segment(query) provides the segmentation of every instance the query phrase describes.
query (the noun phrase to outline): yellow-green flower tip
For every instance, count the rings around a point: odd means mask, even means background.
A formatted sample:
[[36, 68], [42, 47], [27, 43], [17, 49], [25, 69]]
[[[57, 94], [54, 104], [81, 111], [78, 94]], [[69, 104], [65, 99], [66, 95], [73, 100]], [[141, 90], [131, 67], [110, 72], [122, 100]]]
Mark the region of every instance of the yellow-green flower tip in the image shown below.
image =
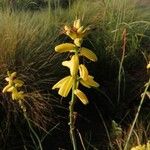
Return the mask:
[[78, 89], [77, 88], [74, 92], [74, 93], [84, 105], [88, 104], [89, 102], [87, 97], [83, 92]]
[[62, 65], [68, 67], [70, 69], [70, 73], [73, 77], [77, 75], [79, 66], [79, 60], [78, 55], [74, 54], [76, 55], [73, 55], [70, 61], [66, 61], [62, 62]]
[[61, 44], [55, 47], [55, 51], [61, 53], [65, 52], [69, 52], [70, 50], [70, 52], [74, 50], [75, 49], [75, 45], [71, 43], [64, 43], [62, 44]]
[[73, 85], [74, 79], [72, 76], [68, 76], [62, 79], [51, 88], [54, 89], [59, 88], [58, 94], [62, 96], [63, 97], [67, 97]]
[[95, 62], [95, 61], [99, 60], [98, 59], [95, 53], [94, 53], [90, 50], [84, 47], [83, 46], [80, 50], [80, 55], [85, 57], [90, 60]]
[[81, 25], [80, 19], [78, 19], [74, 21], [73, 27], [77, 29], [78, 29], [82, 26]]
[[150, 61], [147, 66], [147, 69], [150, 69]]

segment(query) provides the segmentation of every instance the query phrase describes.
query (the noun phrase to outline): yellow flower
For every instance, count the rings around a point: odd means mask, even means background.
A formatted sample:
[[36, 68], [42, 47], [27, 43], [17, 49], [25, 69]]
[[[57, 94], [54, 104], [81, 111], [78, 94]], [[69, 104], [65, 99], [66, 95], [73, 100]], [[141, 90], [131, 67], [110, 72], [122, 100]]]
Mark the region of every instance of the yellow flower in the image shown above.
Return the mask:
[[89, 103], [88, 99], [84, 93], [78, 89], [77, 88], [74, 92], [74, 93], [79, 99], [82, 103], [86, 105], [87, 104]]
[[85, 28], [84, 30], [84, 26], [81, 26], [81, 22], [80, 19], [76, 19], [78, 20], [75, 20], [72, 27], [66, 26], [64, 26], [65, 34], [69, 36], [72, 40], [75, 40], [77, 38], [81, 38], [81, 39], [85, 36], [86, 32], [87, 30], [88, 32], [88, 28]]
[[67, 96], [69, 93], [72, 87], [74, 82], [74, 78], [72, 76], [68, 76], [62, 79], [53, 86], [52, 89], [56, 89], [59, 88], [58, 94], [62, 96], [63, 97], [67, 97]]
[[150, 69], [150, 61], [147, 66], [147, 69]]
[[86, 87], [90, 88], [91, 86], [94, 87], [99, 87], [99, 85], [95, 80], [94, 82], [94, 77], [89, 75], [88, 72], [87, 68], [82, 64], [79, 66], [80, 81], [81, 84]]
[[64, 61], [63, 60], [62, 65], [68, 67], [70, 70], [70, 74], [74, 77], [77, 75], [79, 66], [79, 59], [77, 54], [73, 55], [70, 61]]
[[15, 72], [14, 71], [11, 75], [8, 71], [7, 73], [8, 75], [9, 76], [4, 79], [8, 82], [8, 85], [4, 87], [2, 91], [3, 93], [8, 92], [12, 92], [12, 90], [14, 87], [18, 88], [16, 87], [20, 87], [25, 83], [23, 81], [16, 79], [16, 77], [17, 73]]
[[12, 93], [12, 99], [15, 100], [23, 100], [24, 98], [24, 92], [23, 91], [19, 91], [19, 92], [16, 90], [15, 89]]
[[76, 48], [76, 46], [74, 44], [70, 43], [64, 43], [62, 44], [61, 44], [55, 47], [55, 51], [60, 53], [67, 52], [74, 52]]
[[11, 94], [13, 100], [20, 100], [24, 99], [24, 95], [23, 91], [18, 91], [17, 88], [19, 87], [23, 87], [21, 86], [25, 83], [23, 81], [16, 79], [16, 77], [17, 73], [15, 72], [14, 71], [11, 75], [8, 71], [7, 73], [8, 75], [9, 76], [4, 79], [8, 82], [8, 85], [4, 87], [2, 91], [3, 93], [7, 92], [11, 92], [12, 96]]
[[84, 47], [80, 48], [80, 55], [85, 57], [92, 61], [95, 61], [93, 62], [97, 61], [97, 56], [94, 54], [96, 53], [94, 53], [90, 50]]

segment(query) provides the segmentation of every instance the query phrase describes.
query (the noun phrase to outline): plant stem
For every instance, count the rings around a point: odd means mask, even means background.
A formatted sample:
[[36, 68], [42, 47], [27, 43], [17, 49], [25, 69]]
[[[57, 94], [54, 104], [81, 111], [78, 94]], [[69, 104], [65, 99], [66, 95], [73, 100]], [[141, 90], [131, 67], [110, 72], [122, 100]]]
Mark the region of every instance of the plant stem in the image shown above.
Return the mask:
[[128, 148], [129, 141], [131, 137], [134, 127], [140, 112], [142, 105], [146, 95], [148, 89], [150, 85], [150, 78], [146, 85], [144, 92], [142, 95], [142, 96], [138, 109], [134, 119], [130, 130], [129, 133], [127, 140], [125, 144], [124, 150], [127, 150]]
[[70, 104], [69, 109], [70, 110], [69, 117], [70, 123], [69, 121], [70, 131], [70, 135], [73, 147], [73, 150], [77, 150], [76, 136], [75, 133], [75, 122], [76, 118], [74, 110], [74, 106], [76, 101], [74, 91], [76, 88], [76, 81], [75, 79], [72, 90], [72, 95]]

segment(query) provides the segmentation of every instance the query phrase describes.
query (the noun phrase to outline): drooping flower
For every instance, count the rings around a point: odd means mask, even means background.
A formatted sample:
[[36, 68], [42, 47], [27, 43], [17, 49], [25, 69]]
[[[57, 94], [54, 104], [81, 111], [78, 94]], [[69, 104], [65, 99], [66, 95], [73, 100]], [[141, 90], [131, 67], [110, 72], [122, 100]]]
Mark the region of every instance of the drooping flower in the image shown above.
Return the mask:
[[74, 78], [72, 76], [68, 76], [62, 79], [53, 86], [52, 89], [57, 89], [58, 88], [59, 89], [58, 94], [62, 96], [63, 97], [67, 97], [67, 96], [69, 93], [72, 87], [74, 82]]
[[88, 104], [89, 102], [87, 97], [81, 90], [77, 89], [74, 91], [74, 93], [84, 105]]
[[80, 83], [84, 86], [89, 88], [92, 87], [99, 87], [99, 85], [95, 80], [94, 82], [94, 77], [89, 75], [88, 72], [87, 68], [82, 64], [80, 66], [79, 64], [79, 69], [80, 79]]
[[79, 59], [77, 54], [73, 55], [70, 61], [64, 61], [63, 60], [62, 65], [68, 67], [70, 70], [70, 74], [74, 77], [77, 75], [79, 66]]
[[97, 56], [94, 54], [96, 53], [94, 53], [90, 50], [88, 48], [82, 47], [80, 49], [80, 55], [85, 57], [92, 61], [95, 61], [93, 62], [97, 61]]

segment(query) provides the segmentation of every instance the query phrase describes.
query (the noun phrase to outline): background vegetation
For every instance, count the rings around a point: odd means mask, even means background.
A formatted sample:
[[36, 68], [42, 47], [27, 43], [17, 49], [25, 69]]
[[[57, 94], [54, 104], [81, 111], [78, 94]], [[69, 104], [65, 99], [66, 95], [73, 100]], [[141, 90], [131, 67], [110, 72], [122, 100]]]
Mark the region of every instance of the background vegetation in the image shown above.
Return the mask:
[[[24, 90], [27, 94], [26, 104], [28, 117], [43, 146], [43, 149], [65, 149], [70, 150], [71, 147], [68, 130], [68, 106], [69, 98], [63, 99], [57, 95], [58, 94], [50, 89], [57, 81], [63, 77], [67, 70], [61, 68], [61, 62], [67, 55], [61, 56], [54, 52], [54, 47], [58, 44], [63, 42], [70, 41], [63, 33], [63, 26], [66, 24], [71, 24], [76, 17], [80, 18], [85, 26], [89, 25], [90, 29], [89, 33], [83, 44], [96, 53], [99, 59], [97, 63], [85, 62], [88, 66], [91, 73], [95, 76], [95, 80], [100, 84], [100, 88], [91, 90], [83, 89], [87, 92], [90, 102], [89, 106], [82, 106], [79, 101], [76, 106], [76, 110], [78, 114], [76, 125], [80, 138], [80, 134], [87, 150], [106, 149], [123, 149], [134, 117], [136, 113], [141, 99], [141, 95], [144, 91], [144, 86], [149, 78], [149, 72], [145, 69], [150, 58], [149, 53], [150, 45], [150, 14], [149, 16], [150, 5], [149, 1], [127, 0], [95, 0], [91, 2], [90, 0], [62, 1], [19, 0], [13, 4], [8, 1], [1, 0], [0, 5], [0, 88], [2, 89], [6, 85], [5, 80], [7, 70], [17, 72], [20, 79], [25, 82]], [[12, 101], [9, 95], [0, 93], [0, 146], [2, 150], [38, 149], [38, 143], [32, 133], [30, 128], [26, 122], [18, 105]], [[146, 97], [129, 143], [128, 149], [136, 145], [146, 143], [150, 138], [150, 112], [149, 114], [150, 103], [148, 97]], [[78, 145], [82, 147], [80, 139]], [[122, 47], [125, 43], [125, 48]]]

